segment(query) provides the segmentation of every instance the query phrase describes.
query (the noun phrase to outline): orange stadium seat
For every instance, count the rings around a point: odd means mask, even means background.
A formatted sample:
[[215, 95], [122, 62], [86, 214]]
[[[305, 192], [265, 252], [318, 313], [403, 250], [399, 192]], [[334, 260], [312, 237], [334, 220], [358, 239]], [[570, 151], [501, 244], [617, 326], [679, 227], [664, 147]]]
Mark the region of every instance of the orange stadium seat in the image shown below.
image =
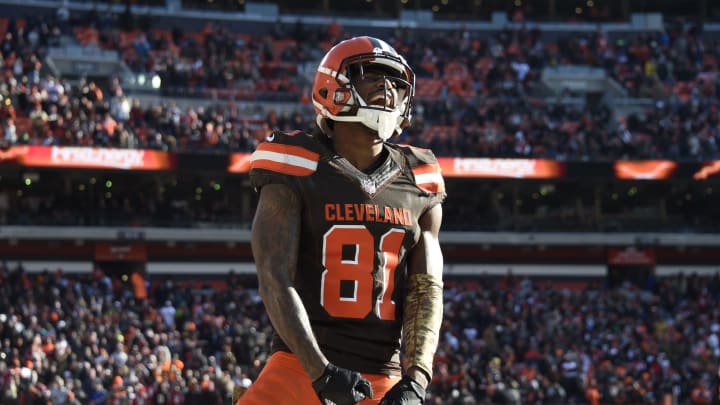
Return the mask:
[[281, 61], [281, 56], [284, 50], [291, 46], [297, 45], [295, 39], [274, 39], [273, 42], [273, 57], [274, 55], [273, 62], [277, 62]]
[[425, 138], [429, 139], [434, 138], [437, 134], [444, 133], [451, 133], [455, 131], [455, 129], [453, 126], [439, 125], [432, 125], [425, 128], [422, 133], [421, 138]]
[[416, 97], [421, 98], [435, 98], [439, 96], [441, 92], [443, 85], [443, 81], [440, 79], [416, 78]]
[[91, 45], [99, 45], [99, 33], [95, 28], [91, 27], [79, 27], [74, 30], [75, 36], [79, 43], [84, 46]]
[[201, 45], [201, 46], [205, 44], [206, 34], [207, 36], [206, 32], [189, 32], [191, 33], [186, 33], [186, 37], [190, 38], [199, 45]]
[[155, 29], [151, 31], [153, 35], [157, 38], [164, 38], [169, 44], [173, 44], [174, 42], [172, 32], [171, 30], [163, 29]]
[[172, 32], [171, 30], [160, 29], [151, 30], [153, 31], [151, 37], [155, 39], [165, 39], [167, 46], [167, 51], [171, 52], [175, 57], [178, 57], [180, 53], [180, 47], [174, 42]]
[[132, 46], [133, 41], [140, 32], [139, 30], [134, 30], [130, 31], [119, 31], [119, 43], [118, 45], [121, 49]]

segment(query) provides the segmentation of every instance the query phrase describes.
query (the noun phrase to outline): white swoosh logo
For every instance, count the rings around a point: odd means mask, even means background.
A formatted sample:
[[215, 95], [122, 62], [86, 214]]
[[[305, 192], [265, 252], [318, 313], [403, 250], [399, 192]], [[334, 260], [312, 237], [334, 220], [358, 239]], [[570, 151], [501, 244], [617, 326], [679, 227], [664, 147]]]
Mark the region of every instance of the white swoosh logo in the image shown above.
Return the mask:
[[276, 134], [272, 133], [268, 136], [267, 136], [266, 140], [269, 142], [270, 142], [274, 141], [275, 137], [275, 135]]

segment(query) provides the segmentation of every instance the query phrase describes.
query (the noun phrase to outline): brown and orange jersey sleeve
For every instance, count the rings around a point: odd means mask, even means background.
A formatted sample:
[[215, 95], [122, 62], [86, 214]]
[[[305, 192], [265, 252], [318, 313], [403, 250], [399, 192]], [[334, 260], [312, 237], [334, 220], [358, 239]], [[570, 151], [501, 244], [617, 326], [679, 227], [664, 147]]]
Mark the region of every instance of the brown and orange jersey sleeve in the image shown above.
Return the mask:
[[434, 154], [431, 150], [405, 145], [397, 147], [402, 150], [407, 160], [417, 187], [428, 194], [432, 197], [430, 202], [428, 208], [443, 202], [446, 197], [445, 185], [440, 166]]
[[296, 178], [312, 175], [317, 169], [320, 156], [313, 146], [310, 136], [304, 132], [298, 131], [291, 133], [276, 131], [266, 138], [251, 155], [250, 172], [250, 179], [252, 186], [259, 190], [263, 186], [269, 184], [285, 184], [296, 190]]

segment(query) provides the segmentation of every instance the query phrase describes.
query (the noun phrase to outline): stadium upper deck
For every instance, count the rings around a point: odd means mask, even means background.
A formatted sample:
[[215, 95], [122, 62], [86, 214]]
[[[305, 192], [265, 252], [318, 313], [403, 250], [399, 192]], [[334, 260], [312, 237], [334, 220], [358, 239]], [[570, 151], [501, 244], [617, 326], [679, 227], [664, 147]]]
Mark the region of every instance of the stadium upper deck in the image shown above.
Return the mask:
[[[527, 0], [514, 1], [496, 0], [458, 1], [408, 0], [400, 1], [348, 0], [344, 2], [295, 0], [258, 0], [254, 1], [236, 0], [129, 0], [128, 3], [138, 6], [184, 8], [190, 10], [216, 10], [234, 12], [244, 12], [252, 9], [258, 5], [288, 14], [359, 16], [381, 18], [397, 18], [405, 11], [426, 10], [432, 12], [437, 20], [482, 20], [489, 19], [493, 12], [504, 12], [516, 19], [524, 19], [538, 21], [564, 21], [568, 20], [594, 22], [621, 21], [628, 20], [633, 12], [659, 12], [670, 17], [683, 17], [714, 20], [720, 17], [720, 9], [709, 0], [691, 0], [680, 3], [672, 0], [597, 0], [591, 1], [555, 0], [549, 1]], [[125, 3], [122, 1], [93, 1], [97, 4], [108, 3]]]
[[[276, 101], [220, 98], [212, 91], [199, 93], [206, 98], [188, 98], [189, 89], [212, 89], [211, 84], [232, 87], [225, 75], [204, 75], [208, 69], [189, 69], [194, 85], [184, 88], [186, 98], [162, 97], [164, 91], [170, 91], [167, 69], [193, 63], [209, 67], [214, 59], [246, 61], [254, 95], [263, 94], [256, 88], [278, 82], [277, 72], [266, 68], [273, 63], [296, 64], [301, 53], [310, 61], [317, 45], [326, 46], [339, 37], [361, 28], [388, 33], [418, 68], [420, 94], [415, 116], [417, 125], [409, 129], [401, 141], [431, 148], [449, 161], [457, 174], [470, 167], [471, 177], [452, 180], [452, 195], [448, 202], [448, 228], [464, 231], [483, 229], [523, 232], [539, 230], [632, 231], [653, 229], [716, 232], [718, 220], [717, 186], [692, 180], [693, 174], [719, 172], [708, 160], [718, 159], [717, 97], [719, 86], [717, 67], [720, 48], [710, 34], [719, 30], [712, 24], [674, 24], [646, 15], [600, 26], [588, 23], [541, 23], [537, 29], [497, 18], [464, 24], [442, 21], [427, 24], [428, 30], [396, 28], [400, 20], [313, 17], [284, 14], [272, 17], [249, 13], [237, 14], [190, 11], [165, 6], [132, 6], [131, 30], [122, 27], [123, 6], [67, 2], [67, 20], [56, 1], [34, 0], [32, 10], [13, 1], [1, 1], [10, 6], [3, 30], [14, 35], [2, 41], [4, 70], [2, 120], [5, 145], [32, 145], [31, 151], [56, 151], [52, 156], [75, 157], [73, 146], [154, 150], [146, 155], [170, 162], [178, 151], [178, 165], [153, 166], [157, 172], [142, 176], [160, 186], [190, 169], [206, 171], [198, 183], [242, 181], [242, 176], [233, 177], [223, 159], [193, 156], [185, 152], [249, 153], [270, 129], [306, 128], [312, 121], [302, 100], [302, 76], [280, 72], [299, 83], [300, 92], [289, 113], [278, 113]], [[67, 185], [60, 193], [51, 187], [54, 168], [34, 170], [36, 165], [49, 163], [7, 153], [2, 175], [8, 196], [9, 223], [82, 223], [72, 197], [94, 205], [85, 224], [129, 224], [127, 217], [107, 205], [126, 208], [145, 225], [162, 219], [147, 212], [148, 204], [125, 199], [121, 189], [125, 177], [114, 172], [128, 167], [82, 166], [88, 162], [72, 161], [56, 183]], [[160, 93], [152, 97], [136, 93], [115, 75], [70, 79], [49, 74], [46, 50], [84, 42], [123, 55], [148, 53], [146, 60], [127, 58], [125, 66], [142, 70], [134, 72], [161, 77]], [[542, 89], [542, 68], [554, 64], [580, 65], [592, 62], [630, 96], [608, 102], [567, 92], [549, 96]], [[183, 195], [171, 198], [195, 209], [179, 212], [190, 226], [198, 226], [210, 216], [235, 226], [246, 226], [252, 211], [251, 192], [216, 204], [205, 194], [200, 205], [194, 180], [182, 183]], [[643, 183], [649, 174], [642, 171], [628, 183], [614, 171], [614, 159], [667, 159], [655, 168], [672, 167], [665, 182]], [[647, 106], [625, 117], [612, 114], [610, 107], [639, 100], [638, 95], [660, 92]], [[75, 191], [82, 186], [90, 190], [90, 178], [103, 179], [110, 173], [115, 188], [110, 192], [100, 187], [86, 198]], [[550, 159], [551, 175], [539, 178], [523, 169], [547, 164], [534, 158]], [[521, 158], [526, 160], [498, 166], [494, 160], [468, 160], [464, 158]], [[94, 54], [81, 46], [80, 61], [87, 63]], [[449, 78], [466, 77], [459, 87], [448, 86]], [[252, 102], [261, 109], [248, 113], [239, 108]], [[660, 87], [645, 86], [648, 77], [658, 77]], [[340, 24], [334, 37], [328, 29], [333, 20]], [[47, 201], [56, 209], [46, 210], [36, 201]], [[208, 30], [202, 30], [210, 17], [218, 18]], [[243, 201], [241, 206], [230, 205], [230, 215], [223, 203]], [[579, 32], [571, 38], [559, 39], [571, 29]], [[307, 36], [303, 42], [292, 38], [298, 32]], [[515, 181], [524, 176], [534, 177], [532, 181]], [[265, 93], [276, 96], [282, 92], [275, 89]], [[157, 56], [170, 53], [167, 62]], [[442, 85], [431, 92], [433, 82]], [[167, 222], [178, 226], [176, 217]]]
[[[356, 19], [335, 20], [321, 17], [303, 17], [304, 24], [282, 24], [288, 15], [275, 18], [248, 13], [222, 18], [211, 26], [206, 25], [213, 12], [189, 12], [154, 6], [131, 8], [130, 15], [106, 12], [98, 7], [68, 2], [67, 20], [55, 13], [54, 1], [34, 1], [37, 12], [27, 18], [4, 18], [0, 28], [11, 36], [3, 41], [7, 83], [2, 94], [15, 110], [4, 115], [3, 132], [7, 143], [143, 148], [208, 148], [201, 131], [208, 131], [211, 150], [252, 150], [255, 142], [233, 142], [245, 139], [249, 121], [260, 131], [294, 125], [303, 128], [313, 120], [306, 100], [314, 63], [330, 44], [364, 25], [366, 30], [390, 30], [393, 22]], [[416, 123], [401, 141], [431, 148], [443, 156], [543, 157], [554, 159], [604, 160], [622, 158], [714, 159], [717, 155], [717, 124], [704, 111], [716, 108], [719, 83], [717, 75], [718, 41], [704, 38], [713, 25], [666, 24], [657, 16], [644, 15], [625, 23], [604, 24], [599, 31], [595, 24], [540, 24], [531, 28], [497, 19], [475, 22], [458, 31], [445, 23], [427, 24], [433, 30], [393, 28], [388, 35], [418, 71]], [[115, 55], [114, 63], [129, 72], [131, 80], [119, 73], [103, 73], [91, 50], [99, 47]], [[137, 84], [142, 77], [162, 98], [138, 111], [133, 100], [148, 100], [148, 94], [139, 94]], [[248, 102], [260, 106], [260, 119], [234, 116], [234, 107]], [[85, 103], [85, 83], [104, 93], [103, 99]], [[295, 102], [294, 109], [272, 119], [278, 101]], [[85, 117], [67, 116], [64, 103], [79, 103]], [[119, 138], [102, 133], [104, 124], [119, 125]], [[61, 87], [68, 100], [55, 102], [46, 98]], [[48, 117], [63, 115], [63, 124], [58, 129]], [[208, 101], [223, 104], [220, 110], [204, 108]], [[193, 97], [181, 109], [176, 97]], [[28, 13], [27, 7], [16, 6], [10, 14]], [[68, 56], [66, 70], [61, 70], [61, 55]], [[588, 34], [567, 36], [568, 28]], [[143, 22], [143, 18], [155, 14], [164, 17]], [[164, 125], [166, 120], [184, 125]], [[172, 25], [182, 20], [182, 28]]]

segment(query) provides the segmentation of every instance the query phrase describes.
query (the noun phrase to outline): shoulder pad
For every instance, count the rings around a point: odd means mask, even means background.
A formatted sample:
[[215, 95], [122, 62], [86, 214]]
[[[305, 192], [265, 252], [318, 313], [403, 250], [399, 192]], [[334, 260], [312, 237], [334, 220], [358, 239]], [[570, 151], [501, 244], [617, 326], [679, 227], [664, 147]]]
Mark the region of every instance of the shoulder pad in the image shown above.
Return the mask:
[[286, 133], [279, 131], [274, 131], [256, 149], [252, 154], [250, 160], [250, 171], [260, 169], [281, 174], [296, 176], [308, 176], [316, 171], [320, 156], [316, 149], [313, 138], [306, 133], [301, 131]]
[[398, 145], [398, 147], [404, 154], [409, 164], [411, 170], [414, 176], [416, 185], [423, 190], [430, 193], [445, 193], [445, 184], [441, 172], [441, 168], [433, 152], [430, 150], [407, 145]]

